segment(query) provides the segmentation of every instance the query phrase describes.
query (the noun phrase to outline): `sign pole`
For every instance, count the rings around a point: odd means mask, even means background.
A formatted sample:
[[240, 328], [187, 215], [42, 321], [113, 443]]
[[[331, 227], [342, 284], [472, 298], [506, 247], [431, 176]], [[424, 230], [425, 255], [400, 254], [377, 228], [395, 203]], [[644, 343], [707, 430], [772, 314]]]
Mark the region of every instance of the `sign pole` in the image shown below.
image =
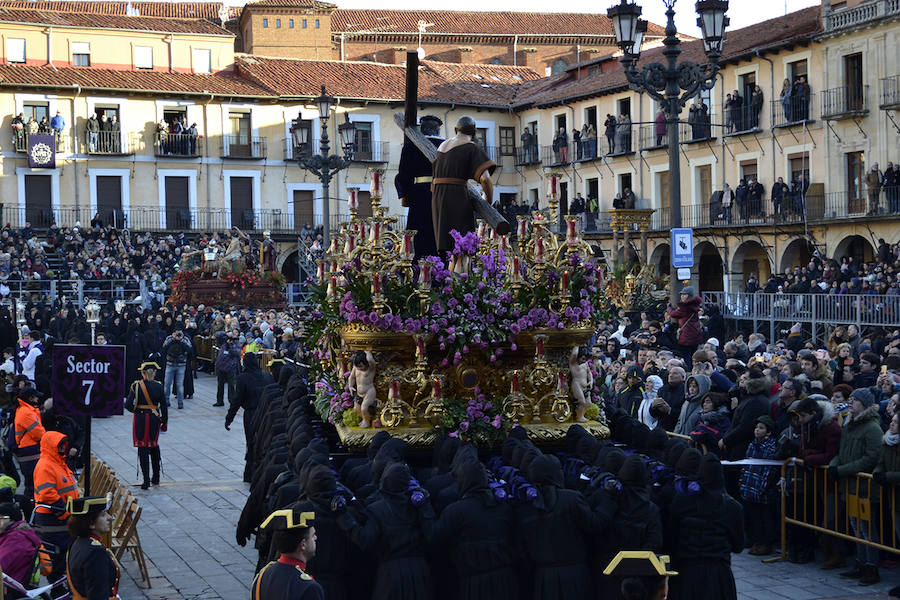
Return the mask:
[[84, 462], [84, 492], [85, 496], [90, 496], [91, 482], [91, 428], [92, 418], [89, 414], [86, 418], [85, 433]]

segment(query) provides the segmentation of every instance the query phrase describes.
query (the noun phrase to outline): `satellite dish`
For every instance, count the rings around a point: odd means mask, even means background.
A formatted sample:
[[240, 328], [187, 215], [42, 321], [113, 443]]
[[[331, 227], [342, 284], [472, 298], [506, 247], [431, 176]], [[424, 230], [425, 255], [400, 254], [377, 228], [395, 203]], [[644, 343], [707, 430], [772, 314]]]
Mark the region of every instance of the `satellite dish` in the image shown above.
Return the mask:
[[421, 60], [425, 58], [426, 54], [424, 48], [420, 47], [417, 48], [417, 53], [419, 60]]

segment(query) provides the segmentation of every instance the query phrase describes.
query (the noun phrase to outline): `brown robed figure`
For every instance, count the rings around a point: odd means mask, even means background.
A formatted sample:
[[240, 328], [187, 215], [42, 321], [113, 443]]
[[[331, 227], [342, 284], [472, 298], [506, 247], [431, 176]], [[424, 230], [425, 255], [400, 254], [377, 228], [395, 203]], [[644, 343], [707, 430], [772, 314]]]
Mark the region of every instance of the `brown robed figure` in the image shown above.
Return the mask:
[[487, 156], [484, 149], [473, 141], [476, 131], [475, 121], [470, 117], [465, 116], [460, 118], [456, 125], [457, 135], [445, 141], [439, 146], [433, 168], [432, 199], [432, 216], [438, 252], [453, 250], [454, 243], [450, 233], [454, 229], [463, 234], [475, 230], [475, 208], [468, 194], [468, 180], [471, 179], [479, 182], [488, 201], [493, 197], [493, 183], [490, 176], [498, 165]]

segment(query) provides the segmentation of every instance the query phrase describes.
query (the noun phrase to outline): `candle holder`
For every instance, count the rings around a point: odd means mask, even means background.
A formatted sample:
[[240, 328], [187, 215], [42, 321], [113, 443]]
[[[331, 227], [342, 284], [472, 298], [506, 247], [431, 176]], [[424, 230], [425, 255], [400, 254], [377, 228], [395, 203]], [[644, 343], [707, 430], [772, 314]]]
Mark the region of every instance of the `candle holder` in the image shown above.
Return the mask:
[[395, 379], [390, 382], [388, 401], [380, 413], [381, 424], [385, 427], [392, 428], [399, 427], [404, 422], [404, 415], [411, 417], [413, 413], [412, 409], [407, 403], [402, 400], [400, 393], [400, 381]]
[[441, 426], [446, 408], [443, 393], [443, 376], [439, 374], [433, 374], [431, 379], [432, 391], [424, 411], [425, 418], [436, 428]]
[[567, 382], [567, 378], [563, 371], [558, 371], [558, 381], [556, 389], [554, 393], [550, 407], [550, 414], [557, 422], [562, 423], [570, 419], [572, 414], [572, 410], [569, 398]]
[[502, 409], [505, 417], [515, 422], [524, 422], [528, 415], [528, 404], [524, 395], [521, 391], [520, 384], [520, 373], [517, 369], [510, 371], [510, 393], [504, 401]]

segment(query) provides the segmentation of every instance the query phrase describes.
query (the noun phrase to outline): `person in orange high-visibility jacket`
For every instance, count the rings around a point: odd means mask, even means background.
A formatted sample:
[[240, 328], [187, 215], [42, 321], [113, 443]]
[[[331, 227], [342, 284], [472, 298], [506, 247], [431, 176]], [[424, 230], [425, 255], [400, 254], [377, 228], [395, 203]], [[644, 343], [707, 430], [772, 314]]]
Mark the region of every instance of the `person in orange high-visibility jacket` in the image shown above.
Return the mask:
[[69, 448], [68, 437], [59, 432], [51, 431], [45, 434], [41, 441], [41, 456], [34, 470], [34, 499], [36, 504], [33, 524], [44, 545], [53, 544], [58, 550], [53, 559], [52, 571], [47, 580], [54, 581], [64, 575], [64, 560], [66, 549], [73, 539], [67, 529], [66, 522], [69, 516], [66, 505], [69, 498], [79, 498], [80, 494], [75, 478], [65, 461]]
[[39, 399], [37, 391], [32, 387], [28, 387], [20, 391], [18, 398], [18, 406], [15, 413], [14, 424], [16, 447], [16, 454], [20, 469], [24, 478], [24, 496], [30, 500], [34, 492], [33, 473], [41, 453], [40, 444], [45, 431], [41, 421], [40, 411], [37, 405]]

